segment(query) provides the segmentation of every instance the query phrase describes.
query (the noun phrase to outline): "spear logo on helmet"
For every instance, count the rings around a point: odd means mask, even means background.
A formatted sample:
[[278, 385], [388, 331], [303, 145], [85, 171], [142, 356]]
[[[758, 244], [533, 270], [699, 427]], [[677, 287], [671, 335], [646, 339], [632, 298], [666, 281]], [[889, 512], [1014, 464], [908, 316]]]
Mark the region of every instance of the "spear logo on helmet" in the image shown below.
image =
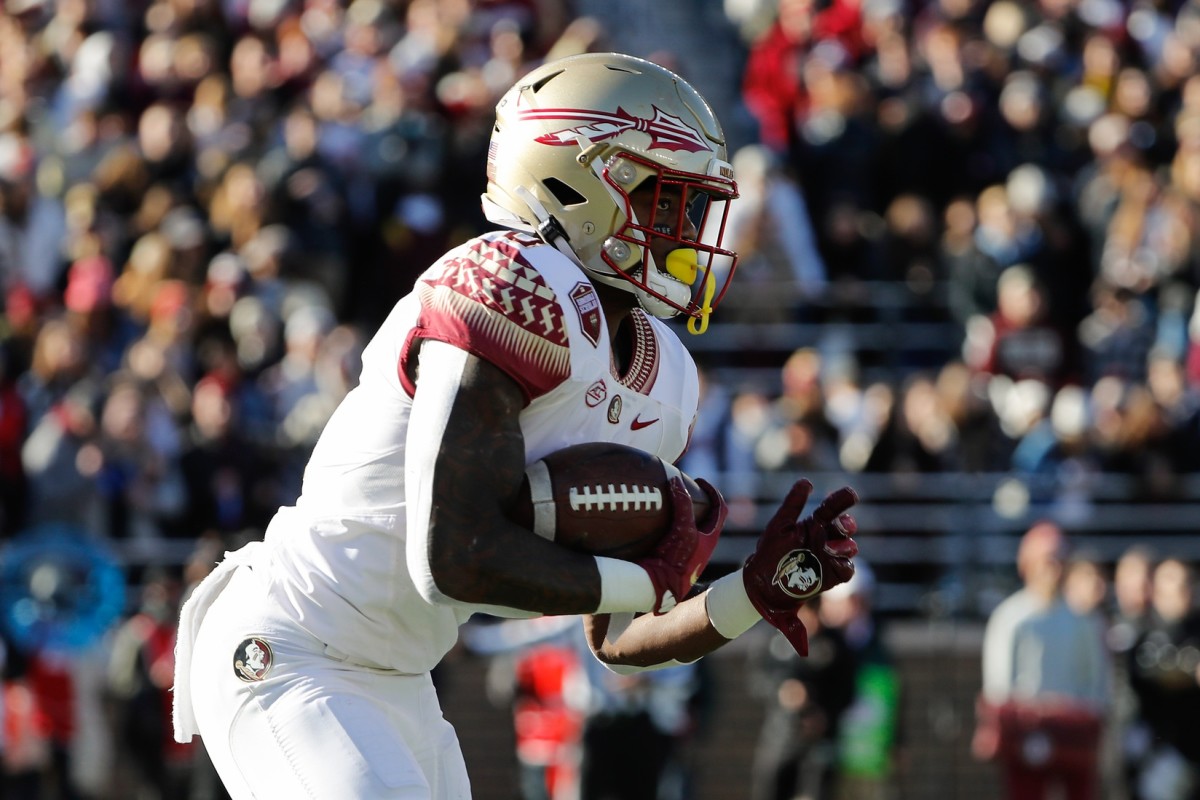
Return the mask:
[[636, 117], [619, 107], [615, 113], [583, 109], [529, 109], [518, 112], [518, 118], [523, 121], [579, 121], [585, 124], [544, 134], [536, 139], [539, 143], [555, 146], [575, 145], [580, 135], [592, 142], [604, 141], [630, 130], [642, 131], [651, 137], [650, 149], [660, 149], [676, 151], [701, 152], [710, 149], [704, 137], [678, 117], [654, 108], [653, 118]]

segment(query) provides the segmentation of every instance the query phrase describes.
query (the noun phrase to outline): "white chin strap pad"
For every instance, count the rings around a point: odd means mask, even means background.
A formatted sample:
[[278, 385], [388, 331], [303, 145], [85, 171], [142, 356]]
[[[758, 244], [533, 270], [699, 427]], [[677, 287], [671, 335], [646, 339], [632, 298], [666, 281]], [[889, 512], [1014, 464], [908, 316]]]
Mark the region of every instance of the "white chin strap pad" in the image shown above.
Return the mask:
[[[660, 272], [652, 256], [647, 259], [648, 263], [649, 276], [646, 280], [647, 286], [682, 307], [686, 307], [691, 300], [691, 287], [672, 277]], [[671, 318], [680, 313], [679, 309], [655, 297], [643, 289], [635, 287], [634, 291], [642, 308], [648, 313], [657, 318]]]

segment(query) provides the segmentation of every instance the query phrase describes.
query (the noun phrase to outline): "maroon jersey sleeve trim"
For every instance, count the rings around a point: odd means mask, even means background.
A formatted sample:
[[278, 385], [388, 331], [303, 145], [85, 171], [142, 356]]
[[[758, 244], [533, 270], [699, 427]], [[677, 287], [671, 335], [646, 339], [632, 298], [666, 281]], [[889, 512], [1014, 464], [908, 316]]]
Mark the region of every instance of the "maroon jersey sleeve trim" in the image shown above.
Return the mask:
[[464, 256], [446, 261], [441, 274], [423, 279], [416, 287], [421, 307], [417, 323], [403, 349], [399, 368], [400, 380], [410, 395], [413, 390], [407, 368], [416, 338], [438, 339], [480, 357], [505, 372], [519, 385], [528, 402], [552, 390], [570, 375], [569, 341], [563, 313], [555, 295], [538, 273], [520, 258], [519, 250], [508, 242], [489, 242], [480, 240]]

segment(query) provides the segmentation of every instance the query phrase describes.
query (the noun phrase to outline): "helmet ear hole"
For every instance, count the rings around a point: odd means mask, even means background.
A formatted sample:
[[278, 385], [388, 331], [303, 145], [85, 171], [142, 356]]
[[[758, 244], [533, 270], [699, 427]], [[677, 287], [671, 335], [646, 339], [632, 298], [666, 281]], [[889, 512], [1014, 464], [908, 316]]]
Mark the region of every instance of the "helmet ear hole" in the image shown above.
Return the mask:
[[569, 185], [557, 178], [553, 177], [547, 177], [542, 180], [542, 184], [555, 198], [564, 207], [572, 206], [582, 204], [587, 202], [587, 198], [582, 194]]

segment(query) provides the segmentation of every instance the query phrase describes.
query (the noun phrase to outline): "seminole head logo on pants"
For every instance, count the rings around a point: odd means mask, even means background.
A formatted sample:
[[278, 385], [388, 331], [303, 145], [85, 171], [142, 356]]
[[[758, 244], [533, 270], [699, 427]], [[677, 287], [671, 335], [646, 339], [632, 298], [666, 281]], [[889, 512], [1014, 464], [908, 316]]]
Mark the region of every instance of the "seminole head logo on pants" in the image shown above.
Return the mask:
[[233, 667], [236, 677], [245, 682], [255, 682], [263, 680], [269, 671], [273, 661], [273, 654], [269, 644], [261, 638], [253, 637], [243, 640], [235, 651]]

